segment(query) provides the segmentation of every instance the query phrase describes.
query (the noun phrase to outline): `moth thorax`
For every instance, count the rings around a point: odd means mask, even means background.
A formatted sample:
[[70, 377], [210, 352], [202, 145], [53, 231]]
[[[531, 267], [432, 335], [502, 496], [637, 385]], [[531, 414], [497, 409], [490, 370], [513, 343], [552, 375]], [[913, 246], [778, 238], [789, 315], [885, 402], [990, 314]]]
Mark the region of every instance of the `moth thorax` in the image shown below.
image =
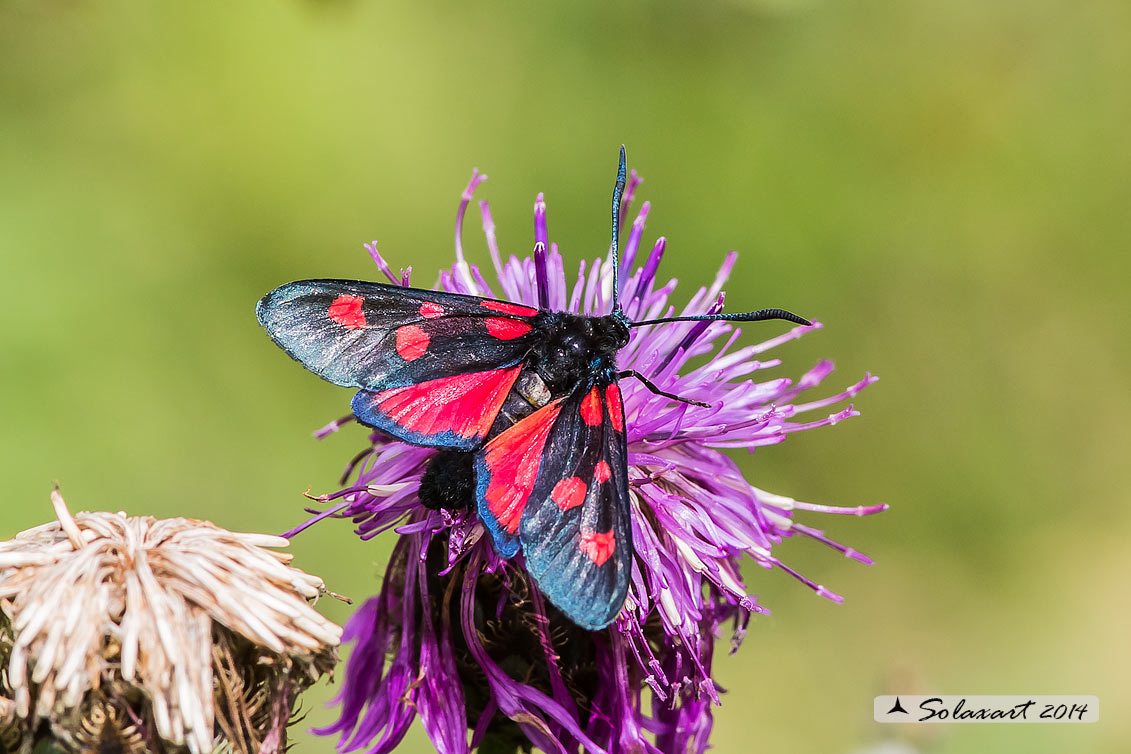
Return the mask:
[[543, 329], [543, 339], [534, 349], [530, 363], [552, 395], [569, 392], [590, 374], [595, 360], [602, 360], [615, 352], [607, 333], [608, 327], [603, 318], [587, 317], [570, 313], [556, 312], [547, 317], [548, 326]]

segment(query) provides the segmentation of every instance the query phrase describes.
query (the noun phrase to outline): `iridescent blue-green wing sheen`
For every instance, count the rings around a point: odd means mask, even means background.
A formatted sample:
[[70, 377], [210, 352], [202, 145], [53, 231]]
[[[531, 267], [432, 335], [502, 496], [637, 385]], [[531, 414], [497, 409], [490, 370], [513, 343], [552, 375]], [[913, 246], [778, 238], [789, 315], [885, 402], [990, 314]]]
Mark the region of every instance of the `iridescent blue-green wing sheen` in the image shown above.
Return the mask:
[[536, 343], [537, 308], [471, 296], [350, 280], [308, 280], [287, 284], [272, 291], [257, 304], [257, 317], [272, 339], [293, 358], [320, 377], [338, 385], [361, 388], [352, 405], [359, 420], [406, 441], [425, 446], [471, 449], [481, 445], [521, 370], [524, 357]]
[[477, 493], [480, 515], [491, 532], [498, 552], [509, 558], [521, 546], [527, 569], [547, 598], [578, 625], [594, 631], [611, 623], [623, 607], [630, 579], [633, 554], [627, 472], [627, 447], [619, 389], [613, 376], [580, 385], [570, 396], [552, 402], [496, 437], [477, 454]]

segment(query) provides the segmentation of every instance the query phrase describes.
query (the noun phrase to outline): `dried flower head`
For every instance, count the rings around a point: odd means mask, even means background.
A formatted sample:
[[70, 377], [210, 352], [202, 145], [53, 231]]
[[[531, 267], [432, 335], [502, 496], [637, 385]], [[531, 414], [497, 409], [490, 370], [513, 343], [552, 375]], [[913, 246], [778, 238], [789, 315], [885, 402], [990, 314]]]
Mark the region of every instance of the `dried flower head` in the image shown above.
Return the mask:
[[[416, 715], [441, 754], [538, 748], [547, 751], [702, 753], [706, 748], [719, 691], [711, 675], [714, 642], [724, 622], [733, 621], [731, 650], [737, 649], [752, 613], [767, 613], [743, 583], [739, 561], [745, 554], [767, 569], [782, 571], [834, 602], [842, 598], [784, 564], [772, 550], [783, 538], [798, 534], [819, 541], [864, 564], [871, 560], [793, 519], [795, 511], [860, 516], [884, 510], [886, 506], [838, 508], [801, 502], [754, 487], [724, 449], [756, 450], [801, 431], [834, 424], [858, 413], [848, 404], [807, 422], [799, 417], [845, 403], [877, 378], [868, 375], [838, 393], [803, 402], [800, 397], [832, 372], [832, 362], [822, 361], [795, 381], [785, 376], [757, 382], [751, 377], [782, 363], [763, 354], [820, 326], [800, 326], [756, 345], [739, 345], [740, 329], [724, 321], [668, 322], [633, 329], [629, 344], [617, 354], [617, 368], [639, 372], [659, 389], [699, 404], [675, 401], [629, 378], [620, 382], [626, 423], [634, 557], [628, 599], [614, 624], [598, 632], [581, 630], [542, 598], [519, 557], [500, 559], [473, 508], [473, 490], [446, 490], [448, 499], [467, 496], [467, 507], [433, 511], [422, 506], [419, 493], [436, 452], [371, 433], [370, 444], [347, 468], [344, 489], [319, 499], [334, 504], [294, 531], [328, 517], [350, 517], [365, 540], [391, 528], [400, 535], [379, 593], [347, 623], [345, 638], [357, 642], [346, 668], [340, 721], [322, 732], [342, 734], [339, 749], [384, 754], [398, 745]], [[456, 263], [439, 277], [444, 291], [503, 299], [538, 308], [601, 316], [610, 310], [613, 280], [620, 280], [619, 300], [630, 321], [718, 313], [736, 254], [728, 254], [710, 286], [701, 287], [678, 312], [671, 302], [677, 281], [656, 278], [667, 243], [661, 236], [646, 256], [640, 250], [649, 204], [644, 202], [628, 235], [617, 277], [607, 256], [582, 264], [571, 286], [557, 245], [549, 242], [543, 197], [536, 199], [534, 256], [502, 260], [487, 202], [480, 202], [484, 233], [497, 281], [494, 287], [465, 257], [460, 237], [464, 214], [482, 177], [476, 172], [462, 198], [456, 222]], [[372, 244], [368, 248], [379, 268], [394, 284], [409, 285], [408, 274], [395, 275]], [[634, 172], [621, 206], [626, 211], [639, 180]], [[322, 437], [338, 429], [348, 417], [317, 432]]]
[[6, 671], [0, 691], [0, 748], [27, 750], [47, 736], [60, 751], [188, 752], [203, 754], [221, 743], [235, 752], [281, 752], [297, 695], [333, 667], [342, 630], [315, 611], [308, 602], [325, 592], [322, 580], [289, 566], [292, 555], [266, 550], [288, 544], [282, 537], [231, 532], [204, 521], [183, 518], [159, 519], [101, 512], [70, 514], [57, 490], [51, 496], [59, 520], [23, 532], [0, 544], [0, 658]]

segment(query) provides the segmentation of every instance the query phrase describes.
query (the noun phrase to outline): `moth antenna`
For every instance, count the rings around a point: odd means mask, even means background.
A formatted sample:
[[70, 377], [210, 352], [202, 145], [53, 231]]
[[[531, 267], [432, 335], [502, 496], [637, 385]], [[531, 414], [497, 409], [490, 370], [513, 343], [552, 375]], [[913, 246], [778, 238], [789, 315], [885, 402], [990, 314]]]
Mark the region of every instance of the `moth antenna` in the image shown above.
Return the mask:
[[619, 260], [618, 256], [619, 242], [621, 202], [626, 182], [626, 147], [622, 144], [620, 151], [618, 173], [612, 200], [612, 238], [610, 248], [612, 268], [612, 293], [613, 299], [612, 312], [620, 311], [618, 281]]
[[693, 321], [727, 321], [750, 322], [779, 319], [810, 327], [812, 322], [786, 310], [778, 308], [773, 308], [743, 313], [701, 315], [668, 317], [628, 323], [630, 327], [670, 322]]
[[618, 378], [630, 377], [634, 377], [640, 381], [650, 392], [680, 402], [705, 408], [710, 408], [711, 404], [682, 397], [676, 394], [661, 390], [645, 376], [635, 370], [626, 370], [618, 373]]

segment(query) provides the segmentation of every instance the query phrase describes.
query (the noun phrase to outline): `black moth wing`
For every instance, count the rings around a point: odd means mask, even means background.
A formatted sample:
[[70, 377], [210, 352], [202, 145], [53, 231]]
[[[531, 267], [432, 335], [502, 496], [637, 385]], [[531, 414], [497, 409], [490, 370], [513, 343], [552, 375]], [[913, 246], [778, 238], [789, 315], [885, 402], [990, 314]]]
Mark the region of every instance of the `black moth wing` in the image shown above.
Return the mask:
[[527, 306], [466, 295], [360, 281], [322, 279], [293, 282], [271, 291], [257, 304], [257, 317], [272, 339], [293, 358], [319, 376], [335, 384], [375, 391], [415, 384], [447, 376], [492, 370], [518, 364], [535, 342], [534, 325], [538, 310]]
[[547, 598], [579, 625], [594, 631], [612, 622], [623, 607], [630, 580], [633, 554], [627, 472], [627, 447], [620, 393], [614, 376], [583, 385], [565, 400], [546, 441], [536, 480], [520, 520], [519, 535], [527, 568]]

